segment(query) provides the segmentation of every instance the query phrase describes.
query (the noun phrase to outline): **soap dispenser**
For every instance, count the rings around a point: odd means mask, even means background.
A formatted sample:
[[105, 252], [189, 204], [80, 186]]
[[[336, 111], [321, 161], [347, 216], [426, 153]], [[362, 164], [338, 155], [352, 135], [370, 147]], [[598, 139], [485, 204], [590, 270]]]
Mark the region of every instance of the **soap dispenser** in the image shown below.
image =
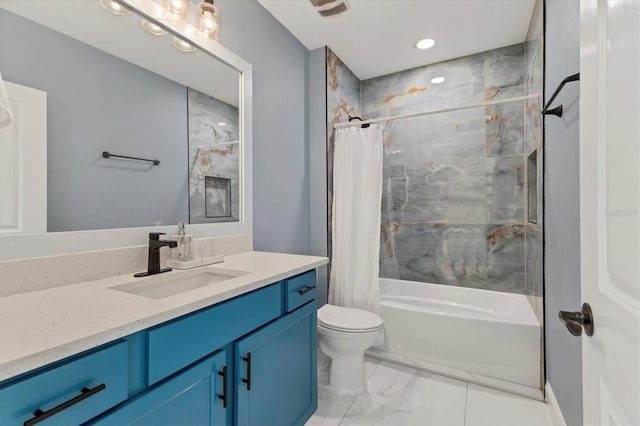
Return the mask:
[[191, 260], [192, 254], [191, 241], [192, 243], [192, 235], [185, 235], [185, 224], [182, 222], [178, 222], [178, 234], [173, 236], [173, 240], [177, 241], [176, 256], [176, 260], [181, 262], [185, 262]]

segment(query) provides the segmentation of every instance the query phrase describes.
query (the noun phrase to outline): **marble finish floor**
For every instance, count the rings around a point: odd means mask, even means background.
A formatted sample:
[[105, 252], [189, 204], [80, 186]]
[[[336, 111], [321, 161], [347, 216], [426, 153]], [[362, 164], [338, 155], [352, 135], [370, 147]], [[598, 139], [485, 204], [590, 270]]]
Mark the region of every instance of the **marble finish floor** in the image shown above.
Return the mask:
[[358, 396], [337, 396], [329, 393], [320, 386], [318, 409], [308, 422], [306, 426], [331, 425], [432, 425], [551, 426], [552, 422], [546, 403], [516, 396], [484, 387], [383, 361], [367, 358], [365, 366], [368, 382], [368, 392]]

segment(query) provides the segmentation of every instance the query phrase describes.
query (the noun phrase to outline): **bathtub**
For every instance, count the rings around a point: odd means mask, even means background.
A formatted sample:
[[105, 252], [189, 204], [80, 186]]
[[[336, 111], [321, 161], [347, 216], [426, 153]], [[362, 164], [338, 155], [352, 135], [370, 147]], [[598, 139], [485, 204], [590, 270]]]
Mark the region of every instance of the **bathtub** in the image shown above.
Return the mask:
[[384, 323], [385, 340], [383, 344], [369, 350], [367, 355], [404, 364], [471, 382], [485, 385], [539, 399], [541, 398], [541, 327], [526, 297], [522, 295], [442, 285], [421, 283], [380, 278], [381, 313]]

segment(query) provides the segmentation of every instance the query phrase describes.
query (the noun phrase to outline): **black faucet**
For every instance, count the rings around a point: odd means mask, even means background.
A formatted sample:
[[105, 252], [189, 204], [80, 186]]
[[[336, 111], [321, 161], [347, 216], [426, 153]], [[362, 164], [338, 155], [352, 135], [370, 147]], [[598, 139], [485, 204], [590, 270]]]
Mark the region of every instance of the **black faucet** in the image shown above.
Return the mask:
[[153, 232], [155, 233], [149, 233], [148, 263], [148, 271], [134, 274], [134, 277], [142, 277], [161, 273], [171, 271], [171, 268], [160, 268], [160, 248], [164, 246], [171, 248], [177, 247], [177, 241], [160, 240], [160, 235], [165, 235], [165, 233]]

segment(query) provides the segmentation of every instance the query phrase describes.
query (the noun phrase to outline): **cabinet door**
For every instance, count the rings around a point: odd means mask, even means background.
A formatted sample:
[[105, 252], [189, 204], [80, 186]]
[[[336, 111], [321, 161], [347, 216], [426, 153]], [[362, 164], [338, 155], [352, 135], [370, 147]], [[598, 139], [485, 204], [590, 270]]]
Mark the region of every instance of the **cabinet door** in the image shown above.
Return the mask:
[[314, 301], [251, 334], [236, 343], [235, 360], [237, 393], [236, 422], [240, 425], [303, 425], [317, 408], [316, 328], [316, 302]]
[[[232, 391], [232, 370], [227, 364], [227, 351], [221, 351], [154, 387], [92, 423], [103, 425], [151, 425], [155, 426], [231, 424], [232, 402], [230, 398]], [[223, 399], [225, 392], [228, 399], [226, 409]], [[223, 375], [226, 370], [226, 387]]]

